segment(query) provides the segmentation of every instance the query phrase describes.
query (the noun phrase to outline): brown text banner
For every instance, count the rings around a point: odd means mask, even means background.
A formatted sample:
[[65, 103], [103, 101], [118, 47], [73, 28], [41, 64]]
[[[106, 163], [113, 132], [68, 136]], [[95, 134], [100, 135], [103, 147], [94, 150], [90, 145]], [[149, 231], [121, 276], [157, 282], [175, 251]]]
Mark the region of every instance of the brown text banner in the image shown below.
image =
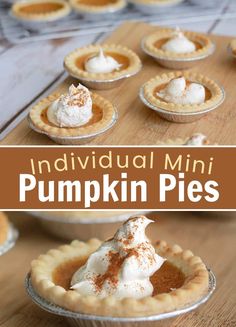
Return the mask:
[[236, 209], [234, 186], [235, 184], [236, 148], [218, 147], [118, 147], [1, 147], [1, 165], [0, 174], [2, 190], [0, 200], [0, 209], [55, 209], [156, 209]]

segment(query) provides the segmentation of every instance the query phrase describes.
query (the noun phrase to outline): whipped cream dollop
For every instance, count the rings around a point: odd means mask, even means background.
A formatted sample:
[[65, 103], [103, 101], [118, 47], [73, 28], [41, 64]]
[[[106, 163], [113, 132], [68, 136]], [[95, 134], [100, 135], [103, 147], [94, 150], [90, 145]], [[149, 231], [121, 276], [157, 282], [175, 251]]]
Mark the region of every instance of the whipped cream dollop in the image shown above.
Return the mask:
[[204, 102], [205, 100], [205, 90], [204, 86], [198, 83], [190, 82], [187, 83], [184, 77], [181, 77], [173, 79], [167, 84], [167, 86], [159, 92], [157, 92], [158, 97], [159, 97], [165, 100], [165, 101], [177, 104], [200, 104]]
[[62, 127], [77, 127], [85, 124], [91, 119], [92, 115], [92, 101], [89, 90], [85, 87], [80, 84], [76, 88], [74, 85], [70, 85], [68, 94], [63, 95], [52, 103], [49, 107], [47, 111], [47, 117], [50, 122], [57, 126]]
[[111, 295], [119, 299], [129, 297], [137, 299], [152, 295], [153, 291], [153, 286], [149, 279], [162, 265], [165, 259], [158, 255], [145, 234], [145, 228], [153, 221], [143, 216], [138, 216], [130, 219], [120, 227], [113, 238], [103, 243], [96, 252], [90, 255], [86, 264], [79, 269], [73, 276], [71, 282], [71, 288], [83, 295], [94, 295], [103, 298]]
[[100, 48], [100, 50], [98, 54], [88, 59], [85, 63], [85, 70], [90, 73], [109, 73], [119, 69], [122, 65], [117, 62], [113, 57], [105, 55], [102, 48]]
[[176, 28], [176, 29], [173, 34], [173, 37], [168, 40], [167, 42], [162, 45], [162, 50], [167, 51], [178, 53], [188, 53], [192, 52], [196, 50], [196, 48], [195, 44], [191, 41], [183, 34], [179, 28]]
[[186, 142], [184, 145], [197, 146], [199, 146], [207, 144], [207, 137], [204, 135], [200, 133], [196, 133], [190, 137]]

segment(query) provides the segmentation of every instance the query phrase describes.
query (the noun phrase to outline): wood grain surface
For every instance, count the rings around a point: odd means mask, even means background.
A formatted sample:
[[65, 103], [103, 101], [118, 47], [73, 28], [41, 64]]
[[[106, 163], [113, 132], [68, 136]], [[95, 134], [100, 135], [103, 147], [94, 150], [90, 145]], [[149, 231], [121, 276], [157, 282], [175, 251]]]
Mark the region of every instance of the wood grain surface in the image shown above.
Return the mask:
[[[117, 123], [112, 130], [97, 138], [91, 144], [114, 145], [134, 145], [157, 144], [160, 142], [164, 142], [168, 139], [175, 139], [179, 137], [185, 138], [195, 132], [200, 132], [206, 134], [212, 143], [232, 145], [236, 143], [236, 132], [235, 128], [236, 120], [236, 112], [234, 106], [236, 75], [235, 61], [227, 53], [227, 46], [231, 38], [211, 35], [212, 40], [216, 43], [217, 49], [215, 54], [197, 66], [193, 67], [193, 71], [200, 72], [217, 81], [225, 88], [226, 94], [226, 101], [217, 110], [198, 121], [190, 124], [177, 124], [168, 122], [162, 119], [154, 112], [144, 106], [141, 102], [138, 96], [139, 89], [142, 84], [155, 75], [168, 71], [168, 69], [161, 68], [156, 62], [144, 54], [140, 48], [140, 39], [157, 28], [155, 27], [141, 23], [126, 23], [121, 26], [107, 38], [106, 43], [116, 43], [126, 45], [138, 53], [142, 60], [144, 66], [141, 72], [137, 75], [124, 81], [121, 86], [111, 90], [101, 91], [96, 91], [111, 101], [117, 106], [119, 114], [119, 118]], [[30, 130], [25, 119], [0, 144], [26, 144], [30, 145], [41, 144], [39, 145], [55, 144], [45, 136], [40, 135]], [[77, 81], [70, 78], [67, 78], [58, 89], [62, 91], [66, 89], [68, 85]]]
[[[217, 280], [217, 289], [210, 300], [196, 311], [187, 315], [180, 317], [173, 321], [170, 327], [234, 327], [236, 323], [236, 278], [236, 256], [235, 252], [236, 244], [236, 213], [172, 213], [151, 214], [151, 218], [159, 218], [157, 222], [148, 227], [148, 235], [153, 241], [164, 239], [172, 244], [177, 243], [186, 249], [190, 249], [197, 255], [201, 256], [204, 261], [215, 273]], [[35, 220], [24, 213], [8, 213], [12, 220], [19, 230], [20, 236], [14, 248], [7, 253], [0, 257], [0, 327], [44, 327], [67, 326], [66, 322], [61, 318], [45, 312], [32, 303], [24, 289], [24, 279], [29, 269], [31, 260], [43, 253], [64, 243], [44, 232]]]

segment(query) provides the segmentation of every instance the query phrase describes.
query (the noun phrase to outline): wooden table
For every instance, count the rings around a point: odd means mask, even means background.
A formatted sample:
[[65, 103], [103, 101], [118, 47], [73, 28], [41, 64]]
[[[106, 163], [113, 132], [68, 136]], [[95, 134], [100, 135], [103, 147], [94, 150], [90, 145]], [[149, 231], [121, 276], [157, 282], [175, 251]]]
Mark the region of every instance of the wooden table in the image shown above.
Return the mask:
[[[201, 256], [204, 261], [214, 272], [217, 278], [217, 288], [214, 294], [207, 304], [203, 305], [199, 310], [177, 319], [172, 323], [171, 327], [232, 327], [236, 325], [236, 308], [235, 304], [236, 284], [236, 258], [235, 254], [236, 240], [235, 236], [236, 230], [236, 213], [170, 213], [158, 213], [158, 222], [150, 226], [148, 232], [149, 237], [154, 240], [161, 239], [165, 239], [171, 244], [176, 243], [180, 244], [183, 248], [189, 248], [197, 255]], [[24, 289], [24, 278], [29, 269], [31, 260], [50, 249], [58, 246], [64, 242], [58, 240], [45, 233], [38, 225], [35, 220], [24, 213], [8, 213], [20, 232], [20, 237], [15, 247], [0, 258], [0, 327], [58, 327], [67, 325], [62, 318], [54, 316], [45, 312], [32, 303]], [[157, 218], [157, 214], [152, 214], [152, 218]]]

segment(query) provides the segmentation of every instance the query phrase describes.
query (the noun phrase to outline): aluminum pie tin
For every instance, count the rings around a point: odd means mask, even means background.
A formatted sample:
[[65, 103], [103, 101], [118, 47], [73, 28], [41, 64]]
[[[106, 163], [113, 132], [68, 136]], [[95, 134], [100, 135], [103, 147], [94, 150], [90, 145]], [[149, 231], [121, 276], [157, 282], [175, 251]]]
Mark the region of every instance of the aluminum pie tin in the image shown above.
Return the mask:
[[171, 2], [167, 3], [159, 4], [161, 3], [154, 4], [150, 4], [138, 2], [134, 0], [128, 0], [129, 3], [133, 5], [136, 9], [143, 13], [151, 15], [166, 11], [170, 9], [184, 1], [185, 0], [172, 0]]
[[9, 230], [7, 240], [1, 245], [0, 246], [0, 256], [4, 254], [14, 247], [15, 244], [18, 238], [19, 234], [18, 230], [12, 225], [14, 224], [9, 224]]
[[93, 12], [88, 9], [89, 10], [84, 10], [76, 7], [72, 7], [75, 12], [86, 19], [91, 20], [89, 21], [100, 20], [109, 18], [114, 18], [115, 20], [116, 15], [120, 14], [124, 9], [126, 6], [125, 2], [124, 5], [122, 7], [116, 8], [103, 8], [105, 9], [98, 11], [100, 12]]
[[179, 70], [186, 69], [190, 68], [201, 61], [207, 58], [213, 54], [216, 48], [215, 44], [212, 41], [212, 45], [208, 52], [204, 54], [197, 56], [193, 58], [178, 58], [174, 59], [159, 55], [156, 55], [149, 51], [145, 46], [145, 41], [147, 37], [144, 37], [141, 42], [141, 47], [144, 53], [145, 53], [154, 59], [162, 66], [171, 69]]
[[209, 300], [214, 291], [216, 287], [216, 278], [212, 271], [208, 268], [209, 276], [209, 282], [208, 291], [201, 299], [196, 302], [181, 309], [161, 314], [143, 317], [127, 317], [129, 318], [115, 317], [99, 316], [79, 313], [73, 312], [58, 306], [47, 301], [38, 295], [34, 289], [31, 282], [30, 273], [26, 276], [25, 283], [25, 287], [28, 294], [31, 298], [33, 302], [39, 306], [42, 309], [48, 312], [56, 315], [63, 316], [71, 326], [78, 327], [136, 327], [140, 326], [157, 327], [167, 327], [172, 325], [174, 319], [181, 315], [186, 314], [198, 308], [203, 304]]
[[94, 133], [92, 133], [84, 135], [76, 136], [55, 136], [51, 134], [36, 127], [32, 121], [29, 115], [28, 114], [28, 119], [29, 127], [36, 132], [47, 136], [55, 142], [55, 143], [63, 145], [81, 145], [86, 144], [90, 142], [95, 138], [106, 132], [114, 126], [118, 119], [118, 112], [116, 108], [114, 106], [114, 112], [110, 123], [102, 129]]
[[101, 212], [96, 212], [97, 218], [87, 217], [80, 217], [76, 218], [75, 216], [71, 217], [60, 216], [60, 217], [55, 214], [51, 215], [48, 215], [47, 212], [30, 211], [29, 213], [33, 216], [37, 218], [40, 222], [44, 229], [52, 235], [58, 237], [62, 239], [71, 241], [75, 239], [78, 239], [82, 241], [87, 241], [87, 240], [95, 237], [104, 240], [110, 237], [119, 228], [121, 223], [125, 221], [132, 216], [136, 214], [146, 214], [148, 211], [136, 212], [127, 212], [116, 214], [114, 211], [114, 216], [104, 217]]
[[174, 112], [166, 110], [165, 110], [154, 105], [147, 100], [144, 95], [144, 87], [143, 85], [140, 89], [139, 96], [144, 105], [158, 113], [159, 116], [164, 119], [171, 122], [180, 123], [189, 123], [197, 120], [203, 117], [212, 111], [216, 109], [224, 102], [225, 98], [225, 93], [224, 88], [220, 86], [221, 91], [222, 93], [222, 97], [220, 101], [216, 104], [205, 110], [200, 111], [196, 112]]
[[94, 79], [84, 78], [77, 75], [72, 72], [66, 68], [65, 64], [64, 67], [66, 71], [67, 71], [69, 75], [78, 80], [84, 85], [89, 88], [99, 90], [106, 90], [114, 88], [120, 86], [123, 81], [124, 80], [135, 75], [139, 73], [142, 68], [142, 65], [140, 65], [140, 68], [135, 71], [128, 74], [125, 74], [119, 77], [111, 79], [98, 80]]

